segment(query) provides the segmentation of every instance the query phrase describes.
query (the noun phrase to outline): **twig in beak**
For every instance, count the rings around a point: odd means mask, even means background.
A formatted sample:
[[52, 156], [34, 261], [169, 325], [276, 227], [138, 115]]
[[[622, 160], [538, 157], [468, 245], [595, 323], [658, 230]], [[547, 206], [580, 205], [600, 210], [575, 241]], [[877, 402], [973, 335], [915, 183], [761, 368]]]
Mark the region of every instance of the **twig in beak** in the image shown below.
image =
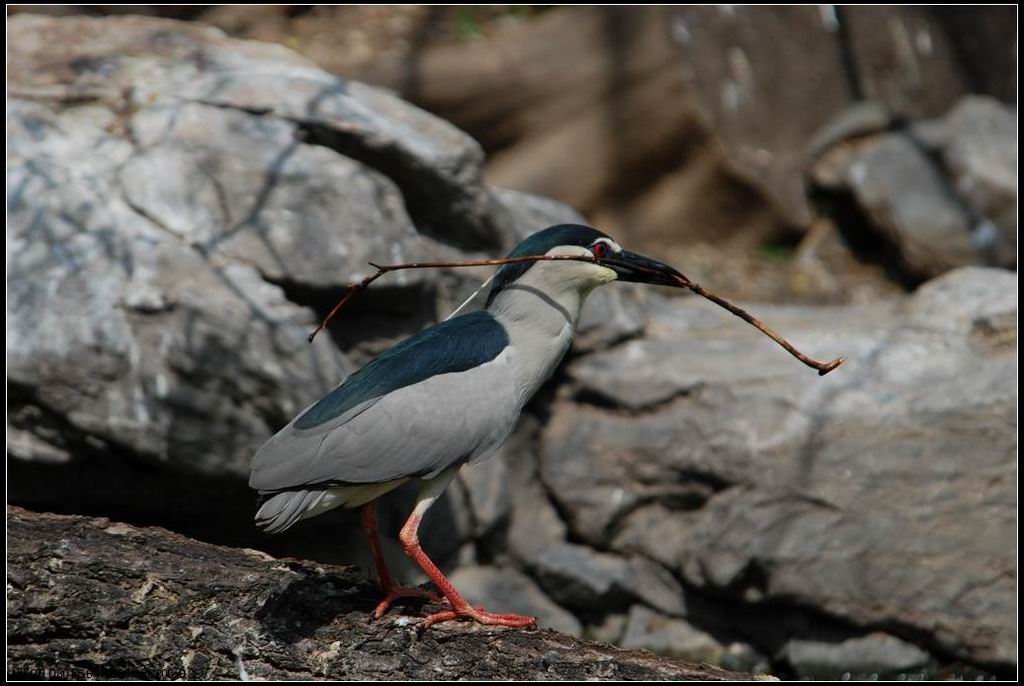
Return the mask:
[[682, 286], [707, 299], [719, 305], [752, 325], [777, 343], [793, 356], [804, 364], [818, 371], [819, 376], [823, 376], [845, 363], [845, 358], [839, 357], [827, 362], [821, 362], [807, 356], [798, 350], [783, 337], [761, 321], [742, 309], [732, 304], [695, 283], [687, 279], [680, 282]]
[[[388, 265], [369, 264], [378, 270], [351, 287], [324, 318], [314, 331], [309, 334], [308, 340], [311, 344], [318, 332], [324, 329], [337, 312], [358, 292], [366, 289], [374, 281], [388, 272], [409, 269], [497, 266], [519, 263], [562, 260], [601, 263], [603, 259], [585, 255], [542, 255], [508, 258], [442, 262], [419, 262]], [[687, 289], [717, 304], [752, 325], [777, 343], [794, 357], [807, 366], [817, 370], [820, 377], [827, 374], [845, 362], [845, 358], [840, 357], [828, 362], [818, 361], [805, 355], [767, 325], [744, 310], [705, 289], [682, 274], [677, 272], [674, 276], [677, 282], [676, 287]], [[665, 277], [663, 273], [641, 268], [636, 269]]]
[[[793, 356], [807, 366], [817, 370], [821, 377], [837, 368], [845, 362], [845, 358], [840, 357], [827, 362], [818, 361], [806, 355], [790, 344], [787, 340], [764, 323], [741, 308], [707, 290], [678, 271], [673, 274], [678, 287], [687, 289], [717, 304], [752, 325], [777, 343]], [[665, 276], [659, 271], [638, 266], [631, 265], [632, 269], [654, 275]]]

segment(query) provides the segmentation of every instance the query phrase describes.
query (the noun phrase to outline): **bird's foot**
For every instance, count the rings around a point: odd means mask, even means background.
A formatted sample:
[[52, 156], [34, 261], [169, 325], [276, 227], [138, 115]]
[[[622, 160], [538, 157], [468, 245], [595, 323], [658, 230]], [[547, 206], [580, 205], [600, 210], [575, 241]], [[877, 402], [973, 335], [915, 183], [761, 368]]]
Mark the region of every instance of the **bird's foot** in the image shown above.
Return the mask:
[[420, 629], [425, 629], [437, 623], [455, 620], [467, 620], [486, 625], [506, 626], [516, 628], [524, 628], [536, 626], [536, 618], [508, 613], [490, 613], [481, 608], [475, 608], [468, 606], [435, 613], [426, 617], [420, 625]]
[[374, 619], [380, 619], [396, 601], [405, 598], [423, 598], [431, 602], [445, 602], [444, 598], [436, 593], [416, 587], [410, 587], [394, 586], [386, 593], [386, 597], [377, 606], [373, 613]]

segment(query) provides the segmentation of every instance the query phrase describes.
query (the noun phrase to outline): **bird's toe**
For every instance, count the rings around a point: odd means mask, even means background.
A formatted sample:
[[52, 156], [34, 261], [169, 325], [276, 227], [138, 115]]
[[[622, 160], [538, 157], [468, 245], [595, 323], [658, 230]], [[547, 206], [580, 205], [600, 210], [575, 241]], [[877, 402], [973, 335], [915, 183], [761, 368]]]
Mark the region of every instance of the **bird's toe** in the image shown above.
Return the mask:
[[489, 626], [506, 626], [514, 628], [527, 628], [536, 625], [536, 617], [519, 615], [510, 613], [492, 613], [480, 608], [465, 607], [435, 613], [426, 617], [421, 625], [424, 629], [438, 623], [455, 620], [466, 620]]
[[440, 603], [446, 601], [443, 597], [431, 591], [416, 587], [408, 587], [394, 586], [386, 594], [385, 598], [378, 604], [373, 613], [373, 618], [378, 619], [382, 618], [396, 601], [408, 598], [417, 598], [424, 599], [430, 602]]

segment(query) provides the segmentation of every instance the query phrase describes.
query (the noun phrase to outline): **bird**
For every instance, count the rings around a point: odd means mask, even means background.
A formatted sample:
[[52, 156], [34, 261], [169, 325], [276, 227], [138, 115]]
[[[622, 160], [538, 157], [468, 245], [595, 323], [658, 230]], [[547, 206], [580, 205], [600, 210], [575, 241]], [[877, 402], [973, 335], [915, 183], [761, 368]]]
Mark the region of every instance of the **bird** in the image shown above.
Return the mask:
[[[337, 387], [307, 407], [260, 447], [252, 460], [249, 484], [262, 498], [254, 523], [268, 533], [281, 533], [298, 522], [337, 508], [360, 509], [361, 524], [368, 538], [383, 598], [372, 615], [379, 619], [400, 598], [424, 597], [448, 607], [423, 619], [423, 628], [453, 619], [520, 628], [535, 626], [536, 618], [475, 608], [458, 592], [420, 546], [417, 532], [421, 521], [460, 469], [490, 457], [511, 433], [525, 405], [554, 371], [571, 346], [585, 301], [597, 287], [616, 281], [672, 285], [681, 274], [667, 264], [626, 250], [609, 235], [583, 224], [558, 224], [530, 234], [508, 256], [572, 255], [596, 258], [592, 261], [561, 260], [504, 264], [493, 274], [485, 307], [430, 326], [390, 348], [345, 378]], [[420, 484], [414, 506], [398, 535], [404, 550], [424, 571], [441, 595], [419, 588], [399, 585], [388, 569], [380, 544], [376, 508], [377, 500], [410, 480]]]

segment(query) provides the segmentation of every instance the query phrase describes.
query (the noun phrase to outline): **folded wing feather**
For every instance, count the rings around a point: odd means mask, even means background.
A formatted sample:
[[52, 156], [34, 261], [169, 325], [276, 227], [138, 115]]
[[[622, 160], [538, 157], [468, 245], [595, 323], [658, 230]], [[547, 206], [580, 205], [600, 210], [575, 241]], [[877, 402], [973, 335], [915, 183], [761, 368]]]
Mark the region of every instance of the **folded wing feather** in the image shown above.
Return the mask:
[[518, 418], [521, 394], [516, 386], [507, 334], [487, 312], [476, 312], [438, 324], [394, 347], [354, 374], [327, 396], [308, 408], [261, 447], [253, 460], [250, 486], [264, 493], [312, 485], [376, 483], [433, 474], [456, 462], [479, 458], [502, 442]]

